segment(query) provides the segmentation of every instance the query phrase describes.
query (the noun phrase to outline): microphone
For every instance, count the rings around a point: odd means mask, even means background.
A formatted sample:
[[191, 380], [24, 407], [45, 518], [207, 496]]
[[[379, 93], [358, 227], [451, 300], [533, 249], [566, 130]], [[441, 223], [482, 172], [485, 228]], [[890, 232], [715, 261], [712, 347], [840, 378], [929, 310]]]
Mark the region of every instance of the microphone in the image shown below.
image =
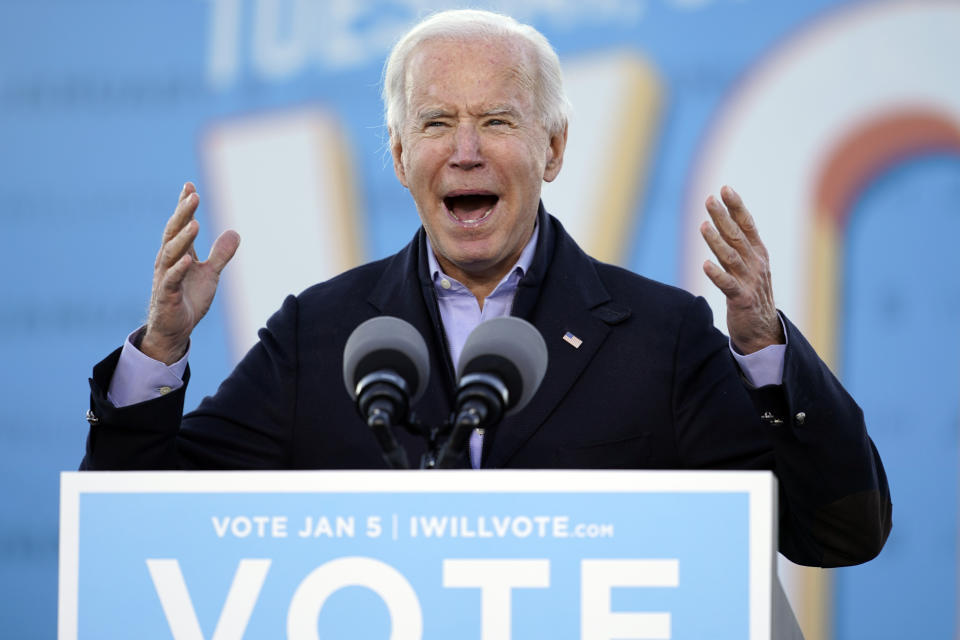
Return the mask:
[[371, 429], [383, 453], [384, 459], [391, 468], [409, 469], [406, 452], [399, 446], [392, 432], [392, 425], [406, 423], [410, 405], [421, 397], [426, 388], [429, 377], [429, 358], [426, 344], [417, 329], [407, 322], [395, 317], [381, 316], [364, 321], [351, 333], [344, 347], [343, 366], [344, 382], [348, 393], [355, 402], [359, 412]]
[[489, 320], [477, 326], [467, 339], [459, 360], [457, 373], [458, 381], [455, 404], [455, 417], [453, 429], [437, 460], [437, 468], [449, 468], [455, 466], [466, 447], [472, 429], [494, 426], [506, 415], [514, 414], [527, 405], [537, 390], [546, 371], [548, 360], [547, 347], [539, 331], [532, 324], [520, 318], [508, 316]]

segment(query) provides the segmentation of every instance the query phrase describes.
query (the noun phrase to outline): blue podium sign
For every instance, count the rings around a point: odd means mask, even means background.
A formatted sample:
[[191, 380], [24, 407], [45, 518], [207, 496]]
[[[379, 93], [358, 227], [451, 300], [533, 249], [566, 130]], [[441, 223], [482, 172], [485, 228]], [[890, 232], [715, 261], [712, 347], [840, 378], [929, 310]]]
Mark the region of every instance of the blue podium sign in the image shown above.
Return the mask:
[[427, 472], [213, 472], [63, 473], [61, 483], [59, 639], [199, 640], [361, 638], [397, 640], [547, 638], [615, 639], [769, 639], [775, 568], [776, 510], [775, 478], [768, 472], [455, 471]]

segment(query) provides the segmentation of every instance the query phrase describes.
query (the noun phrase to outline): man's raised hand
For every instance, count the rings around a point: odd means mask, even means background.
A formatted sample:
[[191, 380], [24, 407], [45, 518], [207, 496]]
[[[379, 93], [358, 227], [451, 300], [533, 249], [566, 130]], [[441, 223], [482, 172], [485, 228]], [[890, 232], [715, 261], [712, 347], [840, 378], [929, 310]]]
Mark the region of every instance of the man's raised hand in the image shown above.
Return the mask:
[[774, 344], [784, 344], [785, 337], [774, 303], [768, 253], [758, 234], [755, 223], [738, 194], [727, 185], [721, 189], [722, 202], [711, 196], [706, 201], [706, 208], [714, 224], [704, 221], [699, 230], [722, 267], [709, 260], [704, 262], [703, 269], [707, 276], [726, 295], [728, 332], [734, 345], [743, 353], [748, 354]]
[[170, 364], [180, 359], [186, 351], [192, 331], [209, 309], [216, 291], [220, 273], [235, 253], [240, 241], [239, 235], [233, 230], [224, 231], [214, 243], [206, 261], [200, 262], [194, 247], [199, 227], [194, 217], [199, 201], [194, 184], [187, 182], [181, 191], [178, 204], [164, 230], [162, 244], [155, 261], [152, 290], [145, 333], [139, 347], [143, 353], [154, 359]]

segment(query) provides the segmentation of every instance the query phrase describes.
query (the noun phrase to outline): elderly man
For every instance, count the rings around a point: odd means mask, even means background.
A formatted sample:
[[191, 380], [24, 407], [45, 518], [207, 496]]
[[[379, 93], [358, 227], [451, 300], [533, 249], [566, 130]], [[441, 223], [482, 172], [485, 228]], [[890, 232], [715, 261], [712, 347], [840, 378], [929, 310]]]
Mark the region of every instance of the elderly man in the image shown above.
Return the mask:
[[[863, 424], [862, 414], [794, 326], [774, 309], [766, 252], [740, 196], [727, 187], [705, 204], [713, 223], [700, 228], [720, 264], [705, 263], [706, 275], [727, 295], [729, 340], [716, 331], [704, 300], [587, 257], [540, 203], [542, 181], [555, 180], [562, 166], [568, 126], [558, 58], [542, 34], [507, 17], [481, 11], [439, 13], [416, 26], [395, 47], [386, 66], [384, 97], [395, 172], [414, 199], [423, 225], [409, 245], [396, 255], [357, 268], [287, 299], [260, 334], [260, 340], [213, 396], [182, 417], [189, 336], [212, 302], [219, 274], [238, 247], [239, 237], [230, 230], [217, 239], [205, 263], [194, 252], [198, 195], [188, 182], [167, 228], [156, 260], [148, 324], [93, 370], [89, 444], [82, 468], [382, 468], [378, 449], [341, 384], [342, 351], [347, 337], [360, 322], [378, 315], [398, 316], [416, 326], [429, 343], [432, 373], [424, 398], [414, 408], [425, 424], [441, 424], [451, 412], [455, 364], [468, 333], [483, 320], [508, 313], [532, 321], [548, 343], [550, 366], [538, 394], [525, 408], [485, 434], [474, 433], [463, 467], [774, 469], [781, 483], [781, 551], [796, 562], [824, 566], [863, 562], [880, 551], [890, 528], [890, 499], [882, 465]], [[425, 449], [419, 438], [402, 432], [396, 435], [413, 460]]]

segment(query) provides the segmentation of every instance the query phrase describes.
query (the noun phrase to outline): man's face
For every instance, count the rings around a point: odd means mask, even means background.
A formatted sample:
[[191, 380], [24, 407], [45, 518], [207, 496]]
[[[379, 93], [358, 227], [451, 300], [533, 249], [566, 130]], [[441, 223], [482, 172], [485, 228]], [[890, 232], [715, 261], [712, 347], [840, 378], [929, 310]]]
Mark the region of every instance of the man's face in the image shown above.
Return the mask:
[[543, 179], [551, 182], [560, 170], [566, 133], [550, 137], [543, 125], [533, 91], [533, 75], [524, 46], [506, 39], [482, 39], [462, 41], [437, 40], [424, 43], [410, 58], [407, 77], [408, 99], [405, 119], [399, 131], [391, 131], [391, 149], [398, 178], [410, 191], [443, 271], [468, 285], [492, 282], [491, 287], [513, 266], [533, 231]]

